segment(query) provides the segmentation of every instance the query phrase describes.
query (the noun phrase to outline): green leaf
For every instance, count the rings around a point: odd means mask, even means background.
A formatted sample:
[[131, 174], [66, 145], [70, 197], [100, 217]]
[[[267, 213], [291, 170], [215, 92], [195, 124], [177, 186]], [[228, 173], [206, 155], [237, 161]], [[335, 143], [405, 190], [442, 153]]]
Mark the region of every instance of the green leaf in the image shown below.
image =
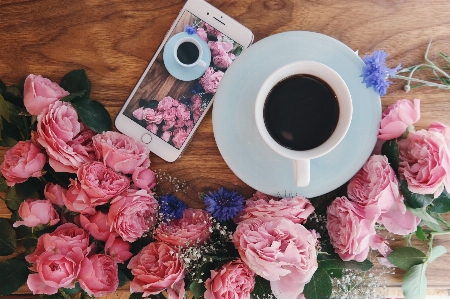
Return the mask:
[[82, 122], [91, 129], [96, 132], [99, 133], [110, 130], [112, 123], [111, 118], [108, 112], [102, 104], [96, 101], [90, 99], [84, 98], [86, 99], [79, 99], [71, 103], [75, 108]]
[[18, 184], [14, 185], [16, 186], [16, 192], [18, 196], [22, 199], [39, 198], [43, 198], [43, 190], [45, 186], [45, 183], [39, 179], [34, 177], [30, 177], [30, 178], [25, 181], [25, 182]]
[[18, 210], [23, 200], [23, 199], [18, 196], [16, 192], [16, 185], [9, 188], [5, 198], [5, 200], [7, 207], [11, 210]]
[[3, 192], [7, 190], [8, 186], [6, 183], [6, 181], [3, 176], [0, 176], [0, 192]]
[[398, 175], [398, 169], [400, 161], [399, 154], [399, 149], [397, 141], [395, 139], [391, 140], [390, 140], [383, 143], [381, 151], [381, 154], [386, 156], [391, 166], [394, 170], [397, 175]]
[[411, 213], [420, 218], [426, 222], [432, 223], [436, 225], [438, 225], [438, 224], [437, 220], [433, 218], [430, 214], [423, 209], [421, 208], [412, 208], [405, 204], [406, 207]]
[[203, 297], [204, 294], [206, 290], [204, 283], [211, 275], [210, 271], [215, 269], [215, 264], [210, 262], [206, 262], [200, 266], [197, 272], [197, 274], [193, 279], [188, 289], [192, 292], [195, 297]]
[[407, 270], [411, 268], [412, 266], [424, 263], [427, 259], [427, 256], [421, 251], [415, 248], [411, 247], [403, 247], [393, 250], [387, 257], [388, 261], [394, 265], [402, 269]]
[[0, 262], [0, 276], [2, 281], [0, 285], [0, 296], [8, 295], [18, 290], [20, 287], [26, 283], [28, 277], [29, 271], [27, 262], [19, 259], [14, 258]]
[[426, 268], [426, 264], [419, 264], [411, 267], [406, 273], [403, 279], [402, 286], [403, 293], [406, 299], [424, 299], [426, 294], [427, 280], [425, 274]]
[[2, 80], [0, 78], [0, 94], [3, 94], [6, 90], [7, 87], [6, 86]]
[[119, 283], [119, 287], [120, 287], [124, 286], [128, 279], [126, 275], [119, 269], [118, 272]]
[[350, 269], [364, 271], [368, 271], [373, 267], [373, 263], [367, 259], [362, 262], [350, 261], [343, 261], [337, 254], [333, 253], [328, 255], [319, 255], [319, 265], [323, 268], [328, 271], [336, 269]]
[[424, 232], [421, 226], [417, 226], [417, 228], [415, 234], [418, 239], [422, 241], [428, 240], [427, 239], [427, 237], [426, 237]]
[[21, 109], [15, 105], [7, 101], [0, 94], [0, 115], [4, 117], [7, 121], [13, 124], [19, 128], [23, 128], [24, 126], [24, 122], [23, 117], [25, 116], [19, 116], [20, 112], [21, 114]]
[[27, 254], [31, 254], [35, 251], [37, 244], [37, 239], [35, 238], [29, 237], [31, 238], [27, 238], [23, 239], [22, 243], [25, 249]]
[[409, 205], [412, 208], [416, 209], [426, 207], [433, 201], [434, 197], [432, 194], [420, 194], [411, 192], [408, 188], [407, 182], [405, 180], [401, 180], [400, 183], [400, 189], [405, 199], [405, 204]]
[[143, 293], [132, 293], [129, 298], [130, 299], [142, 299], [143, 297]]
[[83, 68], [79, 70], [74, 70], [68, 73], [63, 77], [61, 81], [60, 86], [67, 91], [72, 94], [72, 93], [83, 92], [83, 97], [87, 98], [90, 96], [91, 88], [90, 82]]
[[77, 281], [75, 284], [75, 287], [70, 289], [71, 288], [62, 288], [63, 292], [69, 295], [73, 295], [73, 294], [77, 293], [82, 290], [79, 283]]
[[0, 218], [0, 256], [6, 256], [12, 254], [16, 251], [16, 235], [14, 230], [12, 226], [8, 220], [4, 218]]
[[270, 285], [270, 281], [267, 280], [259, 276], [256, 276], [255, 281], [255, 285], [253, 290], [250, 295], [250, 299], [258, 299], [267, 298], [271, 297], [268, 295], [272, 294], [271, 286]]
[[342, 278], [343, 274], [343, 269], [329, 269], [327, 270], [326, 270], [330, 277], [337, 278]]
[[237, 47], [233, 52], [233, 53], [235, 56], [239, 56], [241, 53], [243, 49], [243, 47], [241, 46]]
[[23, 108], [25, 108], [23, 100], [23, 97], [22, 92], [19, 86], [12, 85], [12, 86], [7, 87], [5, 94], [4, 92], [3, 95], [5, 100], [9, 102], [22, 109]]
[[15, 145], [18, 141], [23, 139], [21, 134], [21, 130], [16, 126], [7, 121], [3, 116], [0, 117], [1, 129], [1, 145], [7, 147], [11, 147]]
[[450, 211], [450, 195], [445, 188], [444, 189], [440, 196], [434, 199], [431, 206], [429, 210], [436, 213], [446, 213]]
[[305, 285], [303, 293], [306, 299], [326, 299], [330, 298], [332, 291], [332, 284], [331, 279], [326, 270], [320, 267], [319, 267], [314, 274], [310, 282]]
[[447, 249], [444, 246], [440, 245], [433, 248], [432, 249], [431, 254], [427, 262], [427, 263], [431, 263], [432, 262], [439, 257], [447, 253]]
[[83, 96], [85, 92], [86, 91], [78, 91], [80, 92], [76, 92], [69, 94], [69, 95], [62, 98], [61, 97], [61, 101], [70, 102], [78, 98], [84, 97]]

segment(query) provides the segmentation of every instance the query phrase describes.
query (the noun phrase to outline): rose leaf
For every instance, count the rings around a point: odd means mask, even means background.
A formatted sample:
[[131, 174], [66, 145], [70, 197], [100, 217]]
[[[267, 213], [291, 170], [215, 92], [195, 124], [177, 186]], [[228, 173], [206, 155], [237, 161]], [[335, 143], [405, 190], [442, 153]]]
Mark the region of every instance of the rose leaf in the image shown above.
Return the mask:
[[433, 248], [432, 249], [431, 254], [427, 262], [430, 263], [432, 262], [439, 257], [444, 254], [447, 253], [447, 249], [444, 246], [440, 245]]
[[81, 288], [79, 282], [76, 282], [74, 288], [63, 288], [63, 292], [69, 295], [71, 295], [75, 294], [80, 291], [81, 291]]
[[189, 288], [193, 295], [198, 298], [202, 297], [206, 290], [205, 283], [206, 279], [210, 277], [211, 273], [211, 270], [213, 270], [216, 268], [214, 263], [210, 262], [205, 262], [207, 263], [202, 264], [196, 272], [198, 274], [194, 276], [189, 286]]
[[327, 272], [323, 267], [319, 267], [314, 274], [310, 282], [305, 285], [303, 293], [306, 299], [326, 299], [330, 298], [332, 291], [332, 284], [331, 279]]
[[3, 176], [0, 176], [0, 192], [3, 192], [7, 190], [8, 186], [6, 183], [6, 181]]
[[417, 228], [415, 234], [418, 239], [422, 241], [428, 240], [427, 239], [427, 237], [426, 237], [424, 232], [421, 226], [417, 226]]
[[450, 211], [450, 195], [445, 188], [444, 189], [440, 196], [434, 199], [432, 203], [432, 205], [429, 210], [432, 212], [438, 213], [443, 214], [441, 213], [446, 213]]
[[72, 102], [72, 104], [75, 108], [82, 122], [91, 129], [96, 132], [99, 133], [110, 130], [112, 123], [111, 118], [108, 112], [102, 104], [96, 101], [86, 98], [78, 99]]
[[4, 218], [0, 218], [0, 228], [1, 226], [0, 235], [0, 256], [6, 256], [12, 254], [16, 251], [16, 235], [14, 230], [12, 226], [8, 220]]
[[405, 199], [405, 203], [411, 207], [412, 208], [416, 209], [426, 207], [432, 203], [434, 198], [432, 194], [420, 194], [411, 192], [408, 188], [408, 184], [405, 180], [401, 180], [400, 183], [400, 189]]
[[382, 146], [381, 153], [387, 157], [389, 162], [391, 166], [394, 170], [397, 175], [398, 175], [399, 162], [400, 162], [399, 153], [399, 149], [397, 141], [395, 139], [384, 142]]
[[402, 286], [403, 293], [406, 299], [424, 299], [426, 294], [427, 280], [425, 274], [426, 268], [426, 264], [419, 264], [411, 267], [406, 273], [403, 279]]
[[63, 77], [61, 81], [60, 86], [71, 94], [74, 93], [80, 92], [82, 91], [84, 95], [82, 97], [87, 98], [90, 96], [91, 88], [90, 82], [83, 68], [79, 70], [74, 70], [68, 73]]
[[21, 202], [22, 204], [23, 198], [18, 197], [16, 190], [16, 186], [11, 186], [13, 187], [9, 188], [6, 194], [5, 201], [6, 204], [9, 209], [14, 211], [19, 209]]
[[0, 275], [2, 282], [0, 285], [0, 296], [5, 296], [17, 291], [20, 287], [26, 283], [28, 277], [29, 271], [27, 262], [19, 259], [13, 259], [5, 260], [0, 262]]
[[407, 270], [416, 265], [423, 263], [427, 260], [427, 256], [421, 251], [415, 248], [411, 247], [402, 247], [394, 250], [387, 256], [388, 261], [394, 265], [402, 269]]
[[6, 90], [7, 87], [6, 86], [2, 80], [0, 78], [0, 94], [3, 94]]
[[256, 276], [255, 281], [255, 285], [253, 290], [250, 295], [250, 299], [265, 298], [269, 298], [270, 296], [268, 295], [272, 294], [271, 286], [269, 281], [259, 276]]

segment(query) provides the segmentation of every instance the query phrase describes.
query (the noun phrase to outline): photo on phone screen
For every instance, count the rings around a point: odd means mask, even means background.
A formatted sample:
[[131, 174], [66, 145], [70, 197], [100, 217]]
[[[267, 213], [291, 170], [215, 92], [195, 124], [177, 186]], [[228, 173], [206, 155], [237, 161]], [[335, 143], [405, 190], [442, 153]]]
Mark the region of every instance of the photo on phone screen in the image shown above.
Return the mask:
[[180, 18], [163, 49], [158, 55], [129, 102], [123, 114], [158, 137], [177, 149], [181, 148], [210, 103], [226, 70], [243, 49], [241, 45], [198, 17], [186, 10]]

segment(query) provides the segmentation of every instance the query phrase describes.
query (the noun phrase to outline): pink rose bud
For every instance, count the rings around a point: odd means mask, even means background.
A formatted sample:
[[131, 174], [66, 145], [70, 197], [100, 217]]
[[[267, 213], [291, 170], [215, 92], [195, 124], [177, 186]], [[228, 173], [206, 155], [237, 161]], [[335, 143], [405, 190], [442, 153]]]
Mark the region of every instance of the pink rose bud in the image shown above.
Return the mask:
[[79, 279], [80, 287], [91, 296], [96, 297], [100, 297], [116, 291], [119, 283], [118, 273], [118, 269], [117, 265], [112, 258], [106, 255], [96, 254], [84, 259], [81, 263], [81, 268], [78, 279]]
[[119, 263], [123, 263], [132, 257], [134, 255], [130, 252], [131, 246], [132, 245], [128, 242], [119, 237], [120, 238], [111, 239], [106, 242], [105, 247], [105, 251], [107, 255], [111, 256], [111, 257], [115, 262]]
[[44, 194], [45, 198], [49, 200], [51, 203], [61, 207], [64, 205], [64, 198], [66, 195], [67, 189], [66, 189], [59, 185], [49, 182], [51, 183], [47, 183], [44, 189]]
[[203, 88], [204, 88], [206, 92], [215, 94], [216, 92], [219, 84], [224, 74], [222, 71], [219, 71], [215, 72], [213, 68], [209, 67], [205, 72], [203, 76], [201, 77], [199, 81]]
[[98, 240], [103, 241], [107, 241], [114, 232], [111, 232], [111, 228], [107, 221], [107, 215], [99, 211], [97, 211], [93, 216], [87, 216], [80, 214], [80, 223], [83, 228], [91, 234], [91, 236]]
[[39, 75], [37, 76], [30, 74], [26, 79], [24, 85], [24, 104], [28, 112], [32, 115], [36, 115], [40, 114], [43, 109], [47, 107], [54, 102], [70, 94], [62, 88], [56, 83], [50, 81], [50, 80]]
[[405, 100], [399, 100], [390, 106], [383, 112], [381, 121], [380, 126], [378, 138], [384, 140], [388, 140], [393, 139], [399, 137], [404, 133], [407, 128], [416, 122], [420, 119], [420, 99], [414, 99], [414, 105], [411, 101], [403, 99]]
[[92, 215], [95, 214], [95, 207], [96, 206], [92, 205], [90, 197], [86, 193], [81, 184], [76, 180], [71, 180], [71, 185], [70, 185], [65, 197], [63, 198], [64, 204], [69, 211]]
[[16, 145], [9, 149], [4, 156], [4, 160], [0, 166], [0, 170], [6, 180], [7, 186], [13, 186], [17, 183], [25, 182], [30, 177], [39, 177], [43, 175], [42, 170], [46, 162], [46, 157], [34, 143], [30, 141], [19, 141]]
[[59, 216], [53, 207], [51, 201], [47, 200], [29, 199], [23, 202], [22, 202], [19, 208], [19, 215], [23, 221], [17, 221], [12, 225], [15, 227], [22, 225], [29, 227], [35, 227], [39, 225], [48, 225], [52, 226], [59, 222]]
[[138, 167], [133, 173], [132, 178], [134, 185], [138, 187], [139, 188], [144, 189], [148, 191], [154, 188], [156, 184], [156, 177], [155, 173], [151, 170], [147, 168], [142, 168]]

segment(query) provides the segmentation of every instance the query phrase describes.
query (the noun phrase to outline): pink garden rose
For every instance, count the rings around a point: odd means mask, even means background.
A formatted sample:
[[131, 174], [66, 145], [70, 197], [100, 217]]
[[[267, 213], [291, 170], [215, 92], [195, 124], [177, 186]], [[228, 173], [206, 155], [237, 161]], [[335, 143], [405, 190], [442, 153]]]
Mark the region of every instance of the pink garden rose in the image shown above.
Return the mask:
[[144, 189], [148, 191], [156, 186], [156, 176], [154, 172], [151, 170], [152, 169], [137, 167], [133, 173], [132, 178], [133, 182], [135, 186], [141, 189]]
[[446, 141], [447, 145], [447, 146], [450, 150], [450, 126], [440, 122], [434, 122], [432, 123], [431, 123], [428, 130], [431, 131], [433, 131], [441, 133], [444, 137]]
[[158, 103], [158, 107], [157, 109], [162, 111], [170, 109], [172, 107], [176, 107], [179, 105], [179, 101], [172, 98], [173, 97], [168, 96], [166, 97], [165, 97]]
[[24, 104], [28, 112], [32, 115], [36, 115], [40, 114], [43, 109], [48, 107], [51, 104], [70, 94], [62, 88], [56, 83], [50, 81], [50, 80], [39, 75], [38, 76], [31, 74], [27, 76], [24, 85]]
[[435, 197], [439, 196], [445, 186], [450, 190], [450, 153], [445, 139], [443, 135], [434, 131], [419, 130], [421, 131], [410, 132], [406, 139], [403, 139], [398, 142], [400, 157], [399, 172], [406, 180], [410, 191], [421, 194], [434, 194]]
[[100, 254], [96, 254], [84, 259], [81, 263], [81, 269], [79, 275], [79, 279], [80, 287], [91, 296], [98, 297], [106, 295], [113, 292], [117, 289], [119, 282], [117, 265], [110, 256]]
[[167, 122], [172, 122], [176, 121], [177, 113], [177, 109], [176, 107], [172, 107], [168, 109], [163, 111], [162, 116], [163, 120]]
[[186, 105], [182, 104], [180, 104], [177, 108], [177, 118], [182, 120], [185, 121], [190, 120], [190, 116], [191, 114], [189, 110]]
[[91, 215], [95, 214], [95, 205], [91, 204], [91, 199], [86, 193], [84, 189], [80, 183], [76, 180], [71, 180], [71, 184], [70, 184], [65, 196], [63, 197], [63, 201], [66, 208], [71, 211]]
[[6, 180], [7, 186], [13, 186], [17, 183], [25, 182], [30, 177], [40, 177], [43, 175], [42, 170], [46, 162], [46, 157], [34, 143], [30, 141], [20, 141], [5, 153], [4, 160], [0, 166], [0, 170]]
[[385, 156], [377, 155], [372, 155], [355, 176], [351, 179], [347, 188], [349, 198], [354, 202], [362, 206], [375, 205], [380, 208], [381, 213], [387, 212], [400, 196], [398, 180], [394, 171], [389, 164], [388, 160]]
[[111, 206], [108, 213], [107, 220], [111, 227], [115, 231], [126, 241], [133, 242], [156, 225], [156, 219], [158, 211], [158, 203], [152, 194], [150, 194], [145, 190], [135, 190], [129, 189], [129, 190], [114, 198], [111, 202]]
[[290, 220], [281, 218], [275, 218], [268, 221], [257, 219], [250, 219], [239, 223], [233, 236], [233, 242], [237, 249], [242, 260], [258, 275], [270, 281], [273, 294], [279, 299], [296, 298], [303, 290], [305, 284], [309, 282], [311, 278], [318, 266], [317, 259], [316, 244], [317, 240], [313, 234], [302, 225], [294, 223]]
[[218, 30], [214, 28], [214, 27], [209, 24], [205, 22], [204, 25], [206, 29], [206, 30], [209, 34], [213, 35], [219, 39], [224, 35]]
[[130, 184], [130, 180], [125, 176], [118, 173], [100, 162], [93, 162], [91, 163], [87, 163], [78, 169], [77, 176], [82, 189], [90, 199], [90, 206], [93, 207], [107, 203], [112, 198], [118, 195], [129, 188]]
[[[295, 223], [304, 223], [311, 213], [313, 213], [314, 209], [309, 200], [301, 196], [297, 196], [292, 198], [284, 198], [280, 200], [277, 198], [268, 196], [264, 194], [260, 193], [262, 198], [254, 200], [250, 199], [247, 200], [244, 208], [237, 217], [237, 222], [246, 221], [244, 220], [255, 218], [264, 220], [268, 220], [276, 218], [283, 218], [288, 219]], [[256, 198], [260, 197], [259, 193]]]
[[179, 258], [176, 250], [165, 243], [159, 242], [153, 242], [141, 249], [141, 251], [131, 259], [127, 267], [130, 269], [134, 277], [130, 285], [130, 293], [143, 292], [143, 297], [147, 297], [150, 295], [158, 294], [164, 290], [170, 287], [184, 279], [185, 273], [184, 265]]
[[203, 40], [207, 42], [208, 41], [207, 36], [207, 34], [204, 28], [200, 27], [198, 29], [197, 27], [197, 32], [196, 32], [199, 37], [203, 39]]
[[213, 62], [217, 67], [225, 69], [229, 67], [233, 61], [229, 56], [228, 54], [223, 54], [225, 55], [218, 55], [213, 57]]
[[51, 182], [47, 183], [44, 189], [44, 194], [45, 198], [49, 200], [51, 203], [61, 207], [64, 205], [64, 198], [66, 195], [67, 189], [57, 184], [55, 184]]
[[219, 84], [224, 74], [222, 71], [220, 71], [214, 72], [214, 69], [210, 66], [205, 72], [203, 76], [201, 77], [199, 81], [202, 86], [206, 92], [215, 94], [216, 92]]
[[209, 239], [211, 232], [210, 233], [211, 223], [211, 216], [206, 210], [187, 208], [189, 209], [184, 210], [182, 218], [178, 220], [176, 219], [172, 220], [168, 223], [161, 223], [155, 231], [155, 238], [172, 246], [186, 248], [195, 245], [202, 245]]
[[161, 135], [161, 139], [162, 139], [167, 142], [169, 142], [171, 137], [172, 137], [172, 132], [170, 131], [166, 131]]
[[187, 138], [189, 134], [187, 131], [182, 128], [178, 128], [173, 131], [173, 135], [172, 142], [173, 142], [175, 147], [179, 149], [180, 148], [181, 148]]
[[58, 214], [53, 207], [51, 202], [48, 200], [28, 199], [21, 203], [18, 211], [20, 216], [23, 221], [17, 221], [12, 225], [15, 227], [22, 225], [29, 227], [35, 227], [39, 225], [48, 225], [52, 226], [61, 221]]
[[123, 263], [132, 257], [134, 255], [130, 252], [131, 246], [132, 245], [128, 242], [123, 240], [123, 239], [119, 237], [117, 238], [108, 240], [105, 245], [105, 253], [110, 256], [117, 263]]
[[136, 109], [132, 114], [135, 118], [139, 120], [143, 120], [144, 118], [144, 107], [139, 107], [141, 108]]
[[403, 197], [399, 197], [396, 201], [390, 208], [388, 211], [381, 214], [377, 222], [383, 225], [389, 232], [400, 235], [407, 235], [416, 231], [421, 219], [410, 212], [406, 208]]
[[205, 283], [206, 290], [204, 294], [205, 299], [250, 299], [250, 293], [254, 290], [255, 280], [255, 273], [240, 259], [229, 262], [224, 265], [217, 271], [213, 270], [211, 272], [211, 278], [208, 278]]
[[102, 211], [97, 211], [94, 215], [86, 216], [80, 213], [80, 223], [83, 228], [88, 232], [89, 232], [91, 236], [98, 240], [103, 241], [107, 241], [111, 236], [114, 240], [115, 234], [111, 229], [111, 226], [107, 222], [107, 215], [101, 212]]
[[113, 169], [117, 172], [121, 172], [124, 174], [132, 174], [137, 167], [142, 167], [147, 168], [150, 166], [149, 151], [145, 144], [132, 138], [117, 132], [109, 131], [96, 135], [93, 139], [96, 155], [99, 160], [102, 160], [105, 165]]
[[354, 260], [360, 262], [364, 261], [367, 257], [372, 238], [376, 235], [375, 228], [375, 223], [379, 216], [379, 208], [373, 205], [370, 205], [364, 208], [350, 201], [345, 197], [337, 197], [327, 209], [327, 228], [331, 242], [336, 252], [342, 260], [347, 261]]
[[378, 138], [384, 140], [388, 140], [393, 139], [399, 137], [404, 133], [407, 128], [416, 122], [420, 119], [420, 99], [414, 99], [414, 103], [408, 100], [399, 100], [390, 106], [383, 112], [380, 127]]
[[151, 123], [147, 125], [146, 129], [154, 134], [157, 134], [158, 129], [158, 125]]
[[92, 138], [95, 134], [93, 131], [85, 127], [78, 119], [78, 114], [69, 102], [56, 101], [38, 115], [37, 120], [37, 131], [38, 135], [37, 142], [44, 147], [49, 157], [50, 166], [57, 172], [70, 172], [75, 173], [77, 169], [85, 163], [93, 161], [94, 155], [92, 144]]

